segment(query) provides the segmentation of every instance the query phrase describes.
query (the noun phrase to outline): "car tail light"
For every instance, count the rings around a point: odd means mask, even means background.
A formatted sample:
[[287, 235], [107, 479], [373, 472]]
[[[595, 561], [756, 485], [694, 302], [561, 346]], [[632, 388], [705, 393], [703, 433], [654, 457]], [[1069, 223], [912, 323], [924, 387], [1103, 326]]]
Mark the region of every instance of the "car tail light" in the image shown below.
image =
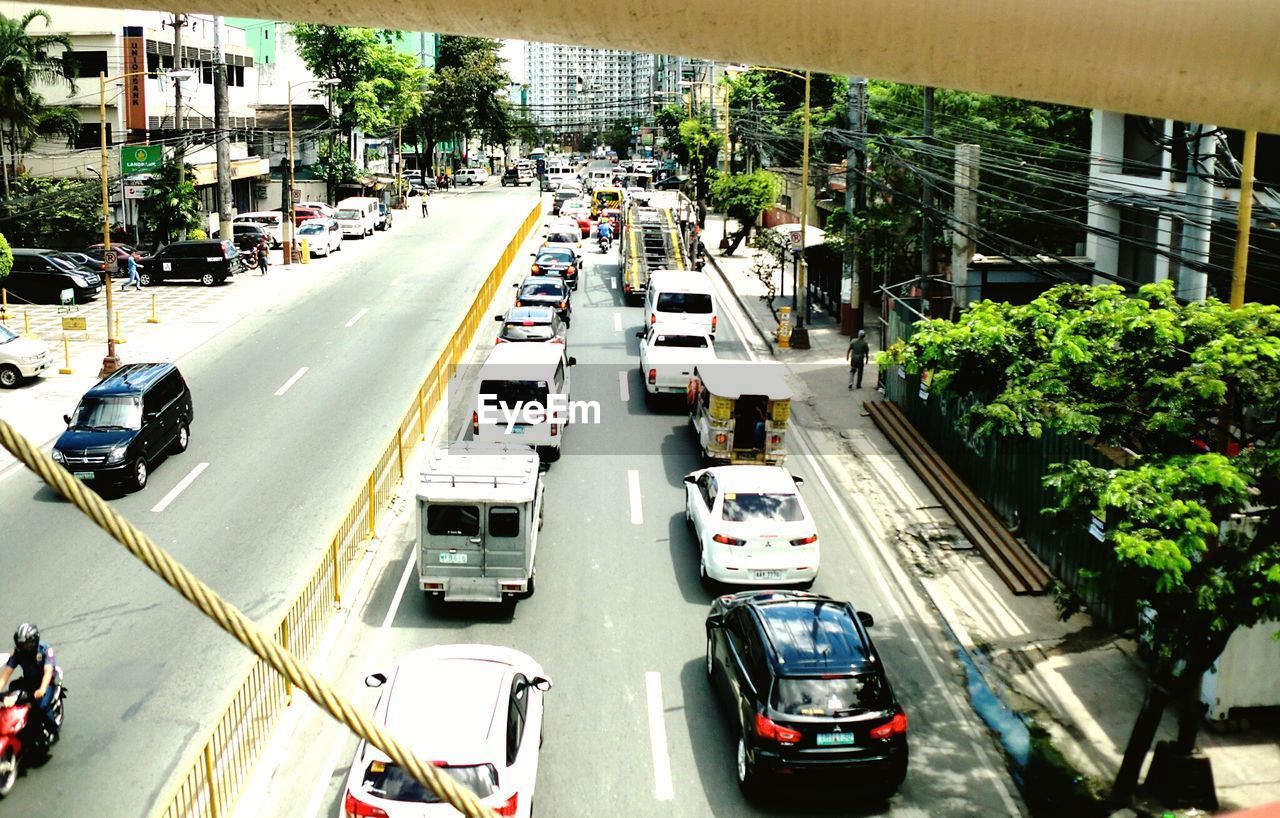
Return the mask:
[[720, 433], [715, 436], [715, 440], [717, 444], [723, 445], [727, 443], [727, 435], [723, 433]]
[[535, 326], [535, 322], [531, 320], [524, 320], [526, 321], [522, 321], [522, 326]]
[[649, 323], [652, 324], [656, 323], [656, 314], [651, 314], [649, 317]]
[[472, 427], [473, 435], [478, 433], [478, 412], [473, 411], [472, 418]]
[[444, 591], [444, 583], [426, 583], [424, 586], [424, 590], [431, 591]]
[[718, 322], [718, 317], [713, 315], [711, 322], [712, 333], [714, 333], [716, 330]]
[[652, 368], [648, 370], [648, 384], [656, 384], [656, 369]]
[[755, 733], [761, 738], [775, 741], [786, 745], [798, 743], [803, 735], [798, 731], [781, 726], [762, 714], [757, 714], [755, 718]]
[[775, 446], [779, 444], [781, 439], [779, 435], [772, 435], [770, 438], [770, 445]]
[[894, 735], [906, 734], [909, 721], [905, 713], [898, 713], [887, 723], [871, 729], [869, 732], [870, 738], [883, 739], [887, 739]]
[[550, 427], [551, 431], [550, 432], [551, 436], [557, 436], [559, 432], [560, 427], [558, 423], [552, 423]]
[[745, 545], [745, 540], [722, 534], [715, 534], [712, 539], [716, 542], [734, 546], [740, 546]]
[[567, 300], [564, 300], [560, 302], [559, 308], [562, 310], [567, 308], [568, 304]]
[[811, 544], [817, 541], [818, 538], [816, 533], [807, 537], [791, 540], [790, 544], [794, 546], [799, 546]]
[[501, 805], [496, 807], [494, 811], [498, 816], [514, 816], [517, 814], [518, 800], [518, 793], [514, 793], [508, 800]]
[[551, 337], [550, 342], [552, 343], [565, 344], [565, 339], [561, 336], [556, 336], [552, 338]]
[[541, 267], [535, 263], [531, 267], [531, 272], [535, 274], [539, 273], [541, 271]]
[[387, 813], [383, 810], [375, 806], [366, 803], [359, 800], [348, 790], [345, 797], [344, 804], [344, 811], [348, 818], [387, 818]]
[[506, 343], [510, 341], [500, 336], [495, 339], [495, 344]]
[[571, 276], [576, 274], [576, 268], [572, 266], [567, 268], [566, 273], [567, 276]]
[[522, 306], [522, 302], [518, 299], [517, 299], [514, 304], [515, 307], [519, 307]]

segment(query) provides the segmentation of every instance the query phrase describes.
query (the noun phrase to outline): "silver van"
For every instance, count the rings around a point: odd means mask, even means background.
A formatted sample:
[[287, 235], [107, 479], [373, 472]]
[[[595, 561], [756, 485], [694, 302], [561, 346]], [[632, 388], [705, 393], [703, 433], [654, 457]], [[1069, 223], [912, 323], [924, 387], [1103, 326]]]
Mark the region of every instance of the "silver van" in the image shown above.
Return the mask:
[[537, 455], [530, 447], [519, 445], [485, 445], [468, 442], [455, 442], [432, 452], [423, 471], [417, 495], [418, 521], [418, 562], [420, 586], [428, 599], [469, 602], [498, 602], [532, 596], [535, 585], [535, 559], [543, 511], [543, 484]]

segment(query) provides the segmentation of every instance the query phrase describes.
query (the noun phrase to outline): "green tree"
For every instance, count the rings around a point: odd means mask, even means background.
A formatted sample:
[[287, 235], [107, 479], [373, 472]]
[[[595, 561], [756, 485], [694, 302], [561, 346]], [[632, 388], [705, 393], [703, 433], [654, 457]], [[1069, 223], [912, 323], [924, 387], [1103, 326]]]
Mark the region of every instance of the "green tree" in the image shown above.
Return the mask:
[[5, 198], [10, 196], [10, 176], [4, 150], [15, 166], [38, 139], [48, 136], [65, 136], [70, 142], [79, 134], [79, 117], [69, 107], [45, 107], [43, 97], [34, 89], [38, 84], [61, 82], [74, 92], [75, 84], [67, 75], [63, 54], [71, 49], [71, 38], [65, 34], [33, 34], [28, 30], [37, 20], [47, 26], [51, 18], [42, 10], [34, 9], [14, 20], [0, 14], [0, 158]]
[[724, 136], [722, 132], [711, 128], [710, 123], [703, 118], [687, 119], [680, 123], [677, 133], [677, 140], [671, 147], [680, 162], [688, 166], [695, 182], [695, 197], [699, 207], [699, 226], [704, 223], [708, 180], [708, 170], [713, 167], [720, 148], [724, 143]]
[[1080, 435], [1106, 445], [1126, 447], [1136, 455], [1131, 467], [1103, 469], [1081, 461], [1063, 464], [1046, 479], [1059, 499], [1050, 513], [1061, 524], [1084, 525], [1091, 514], [1104, 520], [1114, 559], [1100, 577], [1125, 583], [1148, 613], [1138, 624], [1154, 649], [1144, 703], [1133, 727], [1112, 792], [1119, 801], [1130, 797], [1164, 709], [1171, 703], [1179, 706], [1178, 749], [1191, 751], [1202, 712], [1198, 699], [1199, 684], [1235, 629], [1280, 619], [1280, 453], [1280, 434], [1273, 421], [1280, 398], [1280, 307], [1251, 304], [1234, 311], [1215, 299], [1183, 305], [1174, 298], [1171, 282], [1143, 286], [1133, 298], [1118, 287], [1058, 286], [1023, 307], [981, 301], [955, 321], [922, 321], [908, 342], [894, 345], [880, 357], [914, 372], [933, 370], [933, 388], [974, 402], [964, 421], [971, 433], [1038, 437], [1047, 429]]
[[19, 246], [80, 247], [93, 241], [101, 232], [99, 182], [94, 178], [40, 177], [23, 174], [14, 179], [11, 186], [11, 196], [6, 202], [7, 213], [0, 220], [6, 233]]
[[767, 171], [756, 171], [749, 174], [731, 174], [718, 176], [710, 186], [711, 201], [714, 208], [739, 222], [740, 228], [732, 239], [724, 255], [732, 255], [742, 240], [748, 236], [757, 218], [764, 212], [775, 205], [781, 190], [780, 181], [776, 175]]
[[13, 257], [9, 241], [3, 233], [0, 233], [0, 281], [10, 273], [13, 263]]
[[183, 233], [203, 225], [201, 209], [193, 181], [194, 169], [187, 165], [184, 181], [178, 182], [178, 163], [171, 158], [165, 161], [157, 175], [148, 184], [148, 192], [141, 201], [140, 212], [141, 223], [157, 247], [170, 243]]
[[317, 177], [325, 181], [328, 190], [336, 190], [340, 184], [354, 180], [359, 172], [359, 166], [352, 158], [345, 142], [337, 144], [322, 144], [318, 146], [318, 157], [313, 169]]
[[602, 134], [602, 143], [613, 149], [621, 159], [630, 155], [632, 136], [631, 124], [624, 120], [617, 120]]
[[409, 133], [413, 141], [421, 144], [422, 156], [434, 157], [436, 146], [442, 142], [464, 145], [475, 134], [487, 145], [504, 145], [517, 135], [519, 123], [504, 95], [510, 81], [498, 55], [501, 45], [498, 41], [484, 38], [443, 35], [437, 68], [425, 86], [420, 113], [414, 120]]
[[[762, 69], [753, 69], [722, 80], [728, 91], [734, 132], [744, 137], [744, 142], [762, 161], [769, 160], [773, 164], [796, 166], [801, 165], [804, 98], [804, 77]], [[843, 76], [814, 73], [810, 79], [811, 151], [814, 164], [840, 160], [844, 155], [844, 145], [821, 138], [823, 134], [830, 127], [844, 127], [848, 82]]]

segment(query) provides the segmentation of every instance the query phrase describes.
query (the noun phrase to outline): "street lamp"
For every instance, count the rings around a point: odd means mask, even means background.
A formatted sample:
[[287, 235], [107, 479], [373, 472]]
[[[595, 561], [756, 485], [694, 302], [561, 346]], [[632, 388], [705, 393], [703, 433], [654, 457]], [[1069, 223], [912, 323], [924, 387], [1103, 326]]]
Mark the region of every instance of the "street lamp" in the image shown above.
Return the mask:
[[295, 83], [290, 81], [287, 86], [288, 142], [288, 161], [289, 165], [288, 194], [289, 205], [282, 252], [284, 265], [291, 265], [296, 212], [294, 197], [295, 182], [294, 173], [294, 150], [292, 105], [294, 88], [312, 84], [331, 86], [339, 84], [341, 80], [335, 77], [307, 80]]
[[[106, 82], [127, 79], [131, 77], [156, 73], [147, 71], [136, 71], [108, 77], [105, 72], [100, 72], [100, 120], [100, 159], [102, 171], [99, 175], [101, 182], [101, 199], [103, 230], [104, 261], [110, 251], [110, 232], [108, 150], [106, 131]], [[113, 325], [114, 316], [112, 295], [113, 289], [108, 265], [104, 264], [104, 275], [106, 279], [107, 349], [99, 374], [100, 379], [119, 369], [120, 361], [115, 349], [116, 340]], [[174, 69], [161, 74], [175, 80], [194, 79], [197, 72], [193, 69]]]

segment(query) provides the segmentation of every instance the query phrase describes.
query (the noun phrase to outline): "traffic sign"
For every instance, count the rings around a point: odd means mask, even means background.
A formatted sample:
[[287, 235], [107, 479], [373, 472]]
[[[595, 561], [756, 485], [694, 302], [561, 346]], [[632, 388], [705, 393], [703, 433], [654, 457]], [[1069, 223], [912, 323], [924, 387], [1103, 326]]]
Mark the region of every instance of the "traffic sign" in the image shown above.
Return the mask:
[[112, 250], [107, 250], [104, 254], [104, 258], [105, 270], [110, 273], [114, 273], [118, 271], [118, 256], [116, 251]]
[[124, 187], [124, 195], [126, 199], [141, 199], [145, 198], [150, 189], [145, 185], [134, 185], [126, 184]]
[[159, 171], [163, 164], [163, 146], [157, 145], [125, 145], [121, 151], [121, 163], [122, 175], [127, 176], [135, 174]]
[[65, 316], [61, 319], [63, 331], [87, 331], [87, 318], [82, 316], [78, 317], [72, 316]]

